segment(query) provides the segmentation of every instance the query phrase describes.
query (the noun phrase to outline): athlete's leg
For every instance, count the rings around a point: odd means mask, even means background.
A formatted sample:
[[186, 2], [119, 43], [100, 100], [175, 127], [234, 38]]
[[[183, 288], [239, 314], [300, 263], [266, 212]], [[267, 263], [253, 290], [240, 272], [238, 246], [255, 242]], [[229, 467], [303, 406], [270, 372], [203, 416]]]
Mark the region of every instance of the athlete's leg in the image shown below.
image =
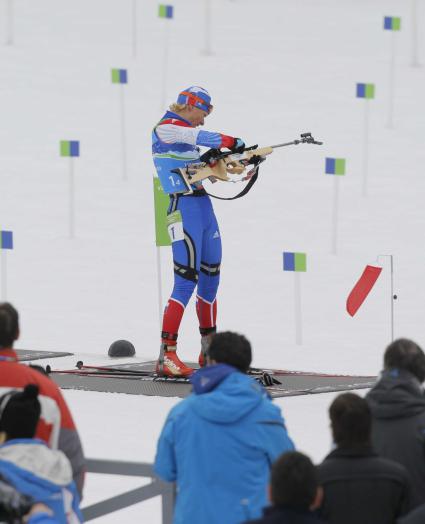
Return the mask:
[[202, 249], [197, 296], [197, 312], [199, 323], [199, 328], [201, 335], [201, 351], [199, 362], [201, 365], [205, 365], [205, 352], [211, 335], [216, 331], [217, 301], [216, 297], [220, 279], [220, 269], [222, 254], [221, 238], [217, 221], [210, 203], [210, 207], [208, 210], [208, 226], [203, 235]]
[[177, 358], [176, 347], [179, 327], [187, 304], [197, 284], [199, 275], [200, 257], [202, 242], [202, 222], [199, 207], [196, 202], [196, 197], [180, 197], [171, 196], [170, 201], [169, 214], [176, 211], [181, 212], [182, 224], [178, 225], [172, 233], [174, 237], [172, 245], [174, 268], [174, 287], [164, 312], [161, 337], [162, 341], [161, 352], [157, 368], [159, 372], [169, 375], [188, 375], [193, 371]]

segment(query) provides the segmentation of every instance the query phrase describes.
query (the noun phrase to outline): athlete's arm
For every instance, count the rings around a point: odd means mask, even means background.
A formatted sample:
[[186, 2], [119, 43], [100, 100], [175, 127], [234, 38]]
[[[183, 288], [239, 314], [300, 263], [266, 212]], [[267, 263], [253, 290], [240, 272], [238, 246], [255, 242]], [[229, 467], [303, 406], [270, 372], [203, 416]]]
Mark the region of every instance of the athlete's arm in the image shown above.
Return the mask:
[[235, 144], [235, 137], [230, 136], [219, 133], [200, 130], [195, 128], [172, 124], [164, 124], [158, 126], [156, 129], [156, 134], [161, 141], [169, 144], [178, 143], [184, 143], [192, 145], [198, 145], [216, 149], [225, 148], [231, 149]]

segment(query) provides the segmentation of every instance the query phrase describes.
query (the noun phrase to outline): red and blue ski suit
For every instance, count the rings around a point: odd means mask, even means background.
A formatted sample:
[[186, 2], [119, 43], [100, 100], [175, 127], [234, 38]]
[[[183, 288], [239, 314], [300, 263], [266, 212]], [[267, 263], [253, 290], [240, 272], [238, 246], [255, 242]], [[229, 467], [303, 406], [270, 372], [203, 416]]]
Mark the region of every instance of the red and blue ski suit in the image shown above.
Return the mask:
[[199, 145], [211, 148], [233, 147], [235, 139], [229, 136], [197, 129], [191, 123], [175, 113], [168, 111], [154, 129], [152, 135], [152, 150], [154, 163], [164, 191], [170, 195], [169, 215], [177, 212], [177, 220], [181, 220], [179, 234], [174, 235], [174, 229], [170, 229], [171, 233], [174, 267], [174, 287], [164, 313], [162, 340], [167, 343], [174, 346], [185, 307], [197, 285], [197, 311], [201, 334], [205, 335], [214, 331], [216, 323], [216, 296], [220, 278], [220, 267], [222, 255], [222, 249], [220, 232], [210, 199], [200, 183], [196, 184], [193, 194], [185, 195], [177, 192], [179, 181], [178, 176], [172, 173], [173, 169], [184, 167], [189, 163], [199, 161], [200, 155]]

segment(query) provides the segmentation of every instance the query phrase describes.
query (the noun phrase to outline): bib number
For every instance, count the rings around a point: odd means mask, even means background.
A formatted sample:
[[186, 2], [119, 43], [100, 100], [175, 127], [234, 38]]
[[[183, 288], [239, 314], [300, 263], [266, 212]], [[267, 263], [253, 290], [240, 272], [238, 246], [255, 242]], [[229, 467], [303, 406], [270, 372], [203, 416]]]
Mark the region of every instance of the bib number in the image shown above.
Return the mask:
[[175, 242], [177, 241], [184, 240], [183, 222], [182, 220], [181, 211], [177, 210], [167, 216], [167, 226], [168, 232], [171, 242]]

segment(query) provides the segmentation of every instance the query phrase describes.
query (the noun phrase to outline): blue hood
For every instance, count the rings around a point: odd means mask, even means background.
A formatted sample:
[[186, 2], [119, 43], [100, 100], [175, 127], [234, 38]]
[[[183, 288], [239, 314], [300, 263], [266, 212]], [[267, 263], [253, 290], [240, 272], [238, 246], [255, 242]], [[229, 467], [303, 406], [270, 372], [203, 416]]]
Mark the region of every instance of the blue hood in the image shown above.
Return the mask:
[[235, 367], [225, 364], [218, 364], [199, 369], [193, 373], [189, 380], [193, 384], [193, 389], [196, 394], [203, 394], [211, 391], [230, 374], [238, 371]]
[[192, 375], [191, 380], [194, 387], [194, 392], [190, 397], [190, 403], [197, 415], [212, 422], [226, 424], [235, 422], [244, 417], [250, 412], [255, 409], [268, 394], [260, 384], [252, 378], [225, 364], [204, 367]]

